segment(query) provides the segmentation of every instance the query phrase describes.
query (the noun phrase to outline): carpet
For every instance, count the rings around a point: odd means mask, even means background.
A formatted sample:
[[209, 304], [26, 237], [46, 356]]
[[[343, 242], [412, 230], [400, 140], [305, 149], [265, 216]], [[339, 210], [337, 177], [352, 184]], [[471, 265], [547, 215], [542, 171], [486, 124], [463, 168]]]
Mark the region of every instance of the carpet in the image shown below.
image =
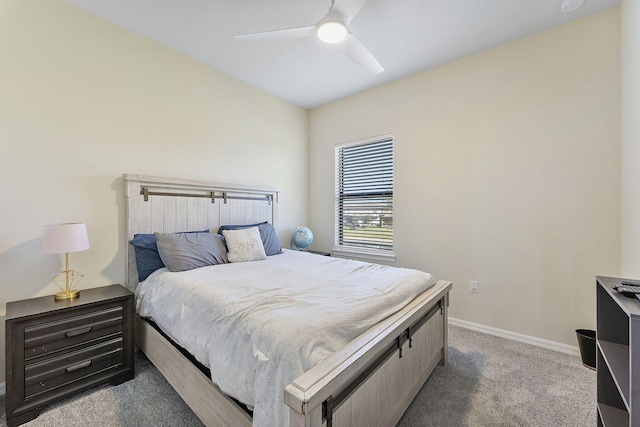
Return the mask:
[[450, 326], [449, 345], [449, 364], [445, 367], [438, 367], [427, 381], [399, 422], [398, 427], [427, 426], [476, 427], [481, 426], [502, 427], [579, 427], [596, 425], [596, 373], [582, 365], [581, 358], [546, 349], [457, 327]]

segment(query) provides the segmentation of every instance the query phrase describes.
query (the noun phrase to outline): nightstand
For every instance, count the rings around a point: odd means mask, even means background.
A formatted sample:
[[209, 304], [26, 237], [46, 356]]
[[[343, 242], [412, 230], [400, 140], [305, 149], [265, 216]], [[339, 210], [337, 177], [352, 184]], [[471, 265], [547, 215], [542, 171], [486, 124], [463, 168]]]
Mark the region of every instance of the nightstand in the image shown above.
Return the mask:
[[329, 252], [320, 251], [308, 250], [307, 252], [318, 255], [325, 256], [331, 256], [331, 253]]
[[6, 303], [6, 415], [8, 427], [13, 427], [36, 418], [46, 405], [80, 391], [107, 383], [115, 385], [134, 378], [134, 330], [133, 325], [134, 307], [133, 294], [120, 284], [90, 289], [83, 289], [78, 298], [55, 301], [53, 295], [49, 296]]

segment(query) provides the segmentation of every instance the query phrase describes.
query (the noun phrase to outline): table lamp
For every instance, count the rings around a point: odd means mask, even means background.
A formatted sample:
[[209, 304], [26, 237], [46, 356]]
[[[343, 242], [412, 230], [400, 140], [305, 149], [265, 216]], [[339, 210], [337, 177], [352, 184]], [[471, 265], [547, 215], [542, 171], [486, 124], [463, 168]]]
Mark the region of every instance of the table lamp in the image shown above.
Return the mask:
[[68, 299], [78, 297], [81, 291], [72, 288], [82, 279], [83, 275], [74, 270], [69, 270], [69, 253], [86, 250], [90, 247], [85, 223], [65, 223], [61, 224], [44, 225], [43, 238], [43, 252], [46, 253], [58, 254], [65, 253], [66, 257], [65, 270], [58, 273], [51, 281], [62, 290], [54, 295], [55, 300]]

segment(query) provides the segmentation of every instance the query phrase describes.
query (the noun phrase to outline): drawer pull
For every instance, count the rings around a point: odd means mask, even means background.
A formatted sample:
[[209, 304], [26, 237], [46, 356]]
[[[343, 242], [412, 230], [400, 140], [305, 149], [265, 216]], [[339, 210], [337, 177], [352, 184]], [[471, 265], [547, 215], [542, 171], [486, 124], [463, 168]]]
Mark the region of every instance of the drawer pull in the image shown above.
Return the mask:
[[88, 360], [83, 362], [82, 362], [72, 366], [65, 368], [66, 372], [72, 372], [76, 370], [84, 368], [90, 366], [92, 362], [92, 360]]
[[66, 336], [69, 337], [75, 336], [87, 333], [91, 331], [92, 330], [92, 326], [88, 326], [90, 327], [87, 327], [71, 331], [65, 333]]

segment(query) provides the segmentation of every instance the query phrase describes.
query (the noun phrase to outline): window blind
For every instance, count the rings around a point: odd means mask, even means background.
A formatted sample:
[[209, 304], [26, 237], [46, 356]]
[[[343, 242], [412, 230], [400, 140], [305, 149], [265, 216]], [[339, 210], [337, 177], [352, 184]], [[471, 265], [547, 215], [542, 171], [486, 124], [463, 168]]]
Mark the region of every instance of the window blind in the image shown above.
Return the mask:
[[336, 246], [391, 251], [393, 250], [393, 138], [389, 137], [371, 142], [350, 144], [336, 147]]

